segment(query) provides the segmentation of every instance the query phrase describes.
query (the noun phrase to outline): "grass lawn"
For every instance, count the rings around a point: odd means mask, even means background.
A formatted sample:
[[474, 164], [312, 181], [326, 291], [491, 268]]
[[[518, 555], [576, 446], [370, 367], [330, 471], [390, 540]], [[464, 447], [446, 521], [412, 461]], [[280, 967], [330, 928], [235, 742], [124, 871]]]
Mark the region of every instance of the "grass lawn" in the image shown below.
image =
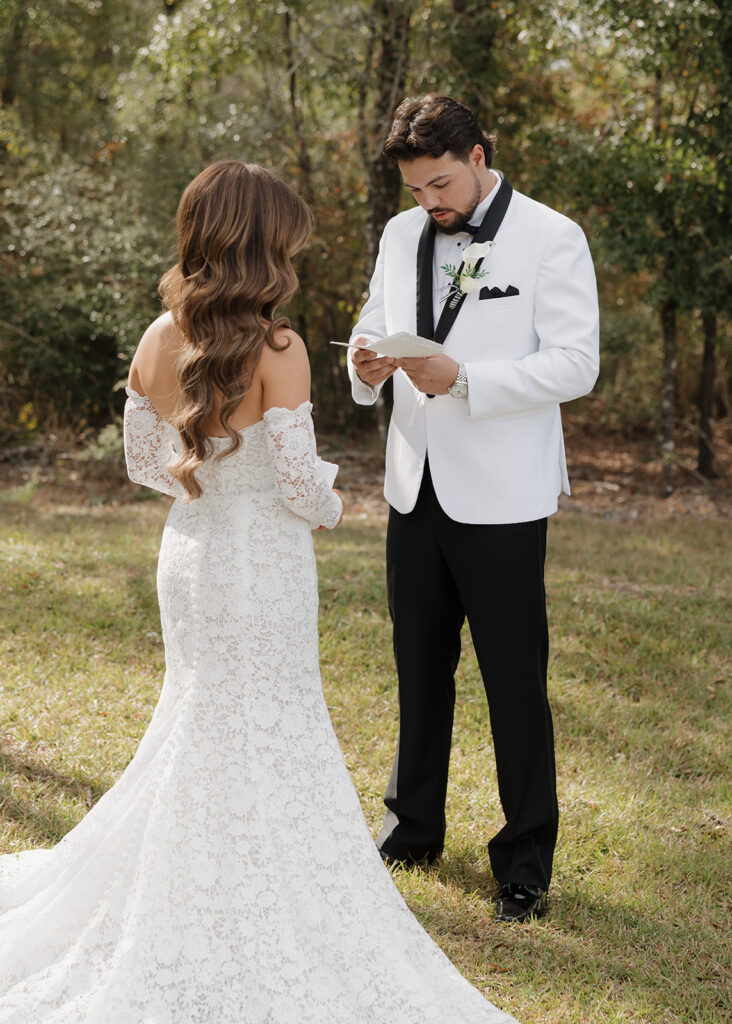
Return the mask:
[[[459, 673], [445, 857], [435, 870], [395, 873], [394, 880], [421, 921], [468, 978], [524, 1024], [628, 1023], [719, 1024], [732, 1016], [730, 713], [730, 642], [729, 523], [689, 517], [676, 522], [620, 523], [563, 512], [550, 523], [547, 581], [552, 645], [550, 684], [557, 738], [561, 831], [548, 917], [525, 926], [502, 926], [493, 920], [494, 891], [485, 844], [501, 823], [485, 700], [468, 634]], [[79, 820], [131, 758], [152, 711], [162, 679], [163, 657], [154, 584], [155, 561], [167, 506], [157, 499], [97, 508], [31, 503], [28, 491], [8, 489], [0, 502], [0, 590], [2, 594], [0, 704], [0, 851], [51, 845]], [[370, 825], [376, 832], [397, 730], [396, 694], [383, 580], [384, 521], [372, 515], [316, 537], [321, 589], [321, 654], [325, 691], [341, 744]]]

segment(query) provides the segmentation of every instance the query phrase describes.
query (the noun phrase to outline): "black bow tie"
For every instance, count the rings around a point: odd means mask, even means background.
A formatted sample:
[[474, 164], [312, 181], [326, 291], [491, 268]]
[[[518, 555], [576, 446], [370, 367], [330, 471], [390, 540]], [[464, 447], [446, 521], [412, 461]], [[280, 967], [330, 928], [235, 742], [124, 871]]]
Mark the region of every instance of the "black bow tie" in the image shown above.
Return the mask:
[[477, 232], [480, 225], [476, 225], [468, 223], [469, 224], [465, 224], [463, 230], [467, 233], [473, 235]]

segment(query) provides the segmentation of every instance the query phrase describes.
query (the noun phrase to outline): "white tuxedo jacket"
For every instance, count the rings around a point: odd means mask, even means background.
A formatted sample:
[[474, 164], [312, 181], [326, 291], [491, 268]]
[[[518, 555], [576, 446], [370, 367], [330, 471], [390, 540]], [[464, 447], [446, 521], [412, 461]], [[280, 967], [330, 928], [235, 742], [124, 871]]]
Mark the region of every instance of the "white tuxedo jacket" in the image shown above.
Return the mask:
[[[469, 400], [443, 395], [429, 399], [417, 390], [401, 369], [394, 376], [394, 407], [388, 434], [384, 493], [387, 501], [402, 514], [412, 510], [416, 502], [427, 452], [436, 496], [448, 517], [463, 523], [511, 523], [540, 519], [556, 511], [559, 492], [569, 492], [559, 404], [590, 392], [599, 372], [599, 322], [596, 283], [590, 254], [582, 229], [564, 216], [514, 191], [507, 211], [484, 263], [486, 289], [468, 294], [444, 343], [444, 351], [467, 369]], [[416, 333], [417, 248], [428, 215], [418, 206], [391, 219], [384, 230], [368, 297], [350, 340], [363, 336], [375, 340], [402, 330]], [[349, 354], [349, 372], [355, 402], [370, 405], [378, 394], [361, 381], [353, 369]], [[509, 296], [480, 298], [491, 288], [504, 292], [511, 286]]]

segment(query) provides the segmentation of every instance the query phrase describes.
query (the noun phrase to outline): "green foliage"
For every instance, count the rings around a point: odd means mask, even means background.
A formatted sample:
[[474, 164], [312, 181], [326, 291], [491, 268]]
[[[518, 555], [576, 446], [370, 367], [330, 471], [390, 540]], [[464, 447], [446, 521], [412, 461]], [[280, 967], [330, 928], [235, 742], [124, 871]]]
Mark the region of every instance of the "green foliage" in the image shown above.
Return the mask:
[[[636, 358], [625, 361], [622, 372], [625, 380], [647, 365], [646, 349], [657, 344], [662, 309], [690, 318], [701, 310], [711, 310], [728, 319], [732, 292], [732, 263], [729, 257], [730, 181], [725, 139], [729, 133], [732, 78], [732, 15], [727, 5], [686, 0], [672, 5], [651, 0], [623, 3], [599, 0], [591, 4], [568, 4], [564, 31], [576, 42], [567, 49], [575, 76], [583, 82], [584, 108], [578, 117], [548, 119], [533, 132], [537, 185], [549, 201], [581, 218], [588, 230], [604, 292], [612, 304], [602, 306], [603, 322], [616, 328], [602, 339], [611, 357], [600, 383], [600, 391], [617, 390], [618, 380], [608, 376], [618, 369], [619, 348], [612, 340], [625, 335]], [[656, 311], [657, 322], [636, 333], [632, 314], [624, 324], [607, 287], [611, 280], [629, 312], [638, 300]], [[699, 351], [697, 327], [681, 333], [680, 363]], [[698, 389], [667, 380], [666, 388], [693, 400]], [[667, 353], [667, 374], [675, 373], [675, 362]], [[729, 348], [729, 334], [722, 331], [722, 348]], [[658, 420], [658, 412], [646, 420], [649, 425]], [[652, 385], [644, 371], [643, 383]], [[595, 45], [586, 45], [591, 33]]]
[[124, 448], [124, 432], [122, 418], [106, 424], [76, 456], [77, 463], [83, 463], [85, 477], [102, 479], [108, 484], [123, 484], [127, 479], [127, 475]]
[[[288, 311], [311, 349], [314, 397], [323, 422], [341, 430], [373, 427], [374, 411], [355, 409], [348, 399], [343, 352], [326, 343], [347, 336], [360, 305], [384, 220], [410, 199], [379, 155], [393, 107], [404, 93], [439, 90], [464, 98], [499, 137], [498, 164], [522, 190], [579, 218], [588, 231], [601, 280], [604, 322], [611, 326], [603, 379], [613, 393], [614, 422], [623, 422], [622, 399], [607, 370], [628, 380], [641, 365], [650, 372], [660, 330], [646, 314], [671, 297], [691, 319], [701, 307], [729, 319], [732, 272], [728, 254], [730, 90], [732, 78], [732, 17], [727, 6], [700, 0], [681, 0], [673, 6], [655, 0], [530, 3], [526, 0], [413, 0], [396, 6], [384, 0], [256, 0], [7, 0], [0, 8], [0, 162], [5, 188], [0, 194], [0, 357], [3, 436], [85, 418], [100, 423], [118, 407], [113, 389], [143, 328], [158, 312], [155, 283], [169, 261], [171, 222], [182, 187], [208, 163], [224, 157], [265, 163], [295, 186], [316, 211], [316, 229], [311, 248], [300, 261], [301, 292]], [[632, 401], [628, 419], [654, 424], [649, 403]], [[691, 364], [698, 347], [694, 331], [683, 354]], [[633, 299], [618, 307], [608, 283]], [[622, 355], [643, 348], [644, 357], [633, 367]], [[722, 322], [719, 333], [723, 354], [731, 342]]]
[[[515, 185], [522, 187], [532, 182], [531, 167], [523, 160], [527, 132], [532, 126], [550, 116], [562, 101], [563, 87], [554, 56], [555, 40], [555, 5], [545, 1], [509, 0], [499, 3], [494, 0], [436, 0], [422, 6], [422, 15], [416, 21], [417, 32], [413, 56], [412, 91], [440, 91], [457, 96], [475, 112], [485, 130], [497, 133], [499, 157], [495, 164], [507, 172]], [[436, 72], [435, 40], [439, 40], [439, 77]]]
[[0, 80], [0, 101], [4, 110], [14, 108], [20, 121], [37, 141], [44, 140], [57, 146], [61, 152], [87, 156], [102, 148], [108, 140], [107, 133], [114, 123], [110, 89], [142, 41], [151, 11], [158, 6], [149, 0], [5, 0], [0, 8], [0, 65], [5, 70]]
[[[721, 255], [728, 228], [729, 184], [724, 148], [732, 61], [724, 47], [725, 24], [732, 21], [725, 7], [691, 0], [670, 6], [653, 0], [628, 4], [598, 0], [595, 4], [576, 6], [572, 30], [581, 36], [594, 31], [597, 39], [595, 47], [576, 46], [575, 70], [592, 84], [586, 95], [591, 110], [584, 118], [544, 123], [534, 133], [536, 148], [546, 154], [539, 172], [548, 193], [562, 191], [574, 209], [592, 215], [598, 241], [607, 260], [632, 274], [647, 272], [656, 302], [673, 297], [682, 309], [696, 309], [710, 303], [722, 309], [730, 293], [730, 264]], [[548, 179], [562, 171], [552, 190]]]
[[0, 361], [7, 381], [5, 430], [11, 429], [21, 406], [29, 399], [43, 416], [52, 408], [68, 420], [105, 421], [114, 407], [113, 386], [126, 371], [125, 365], [141, 333], [156, 311], [155, 281], [165, 261], [156, 250], [143, 213], [131, 204], [131, 196], [106, 164], [86, 167], [65, 156], [23, 177], [0, 194], [0, 229], [4, 243], [0, 258], [0, 304], [4, 312], [0, 327]]

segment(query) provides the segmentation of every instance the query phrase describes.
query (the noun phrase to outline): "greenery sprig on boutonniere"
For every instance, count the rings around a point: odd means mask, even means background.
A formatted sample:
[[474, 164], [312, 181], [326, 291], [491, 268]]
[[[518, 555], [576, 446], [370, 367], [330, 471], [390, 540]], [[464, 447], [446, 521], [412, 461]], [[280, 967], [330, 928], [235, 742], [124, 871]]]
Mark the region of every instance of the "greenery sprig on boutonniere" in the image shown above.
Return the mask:
[[463, 251], [463, 264], [461, 272], [452, 264], [443, 265], [441, 268], [452, 281], [451, 291], [465, 294], [476, 291], [481, 287], [480, 280], [489, 273], [486, 269], [477, 269], [477, 262], [486, 256], [495, 243], [491, 241], [479, 243], [473, 242]]

